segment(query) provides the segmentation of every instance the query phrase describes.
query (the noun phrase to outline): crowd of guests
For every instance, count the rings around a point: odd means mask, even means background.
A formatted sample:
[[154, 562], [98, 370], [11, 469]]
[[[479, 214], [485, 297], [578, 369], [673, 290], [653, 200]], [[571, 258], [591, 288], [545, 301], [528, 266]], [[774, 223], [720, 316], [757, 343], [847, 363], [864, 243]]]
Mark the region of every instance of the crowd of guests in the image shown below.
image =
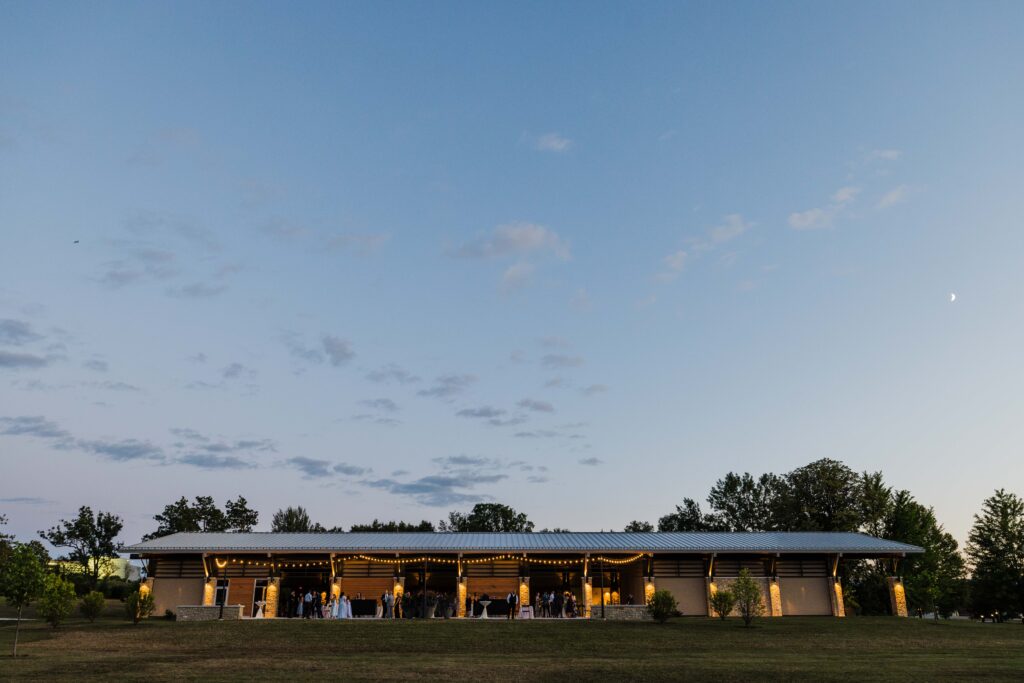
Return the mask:
[[[434, 617], [447, 619], [457, 616], [458, 600], [456, 595], [440, 592], [427, 592], [424, 600], [424, 592], [394, 593], [387, 589], [379, 598], [376, 616], [385, 619], [404, 619]], [[344, 619], [353, 617], [351, 599], [343, 592], [337, 597], [327, 591], [301, 588], [290, 591], [283, 606], [283, 616], [287, 618], [314, 619]], [[575, 618], [580, 616], [576, 597], [571, 591], [552, 591], [536, 592], [533, 614], [534, 618]], [[480, 595], [467, 596], [465, 603], [466, 616], [479, 616], [484, 602], [495, 605], [500, 603], [485, 593]], [[508, 619], [517, 619], [522, 609], [517, 592], [509, 592], [503, 600], [505, 609], [504, 616]], [[491, 606], [492, 614], [498, 610]]]
[[538, 592], [535, 597], [534, 611], [537, 618], [574, 618], [579, 617], [577, 601], [573, 593], [566, 591], [560, 593], [552, 590], [547, 592]]
[[351, 601], [347, 595], [343, 592], [337, 597], [322, 591], [310, 589], [304, 589], [300, 587], [298, 590], [292, 590], [286, 600], [284, 607], [284, 616], [288, 618], [317, 619], [341, 619], [353, 617]]

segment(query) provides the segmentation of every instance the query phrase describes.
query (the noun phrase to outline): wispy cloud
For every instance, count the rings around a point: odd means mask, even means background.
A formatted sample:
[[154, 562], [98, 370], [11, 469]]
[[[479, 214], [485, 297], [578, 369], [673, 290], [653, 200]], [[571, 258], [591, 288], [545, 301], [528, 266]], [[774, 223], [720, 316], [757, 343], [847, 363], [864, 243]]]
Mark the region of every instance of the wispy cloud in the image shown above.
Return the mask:
[[524, 222], [517, 222], [498, 226], [490, 233], [465, 244], [454, 251], [453, 256], [478, 259], [539, 254], [549, 254], [561, 259], [570, 259], [569, 244], [556, 233], [542, 225]]
[[877, 205], [879, 209], [887, 208], [904, 201], [908, 194], [910, 188], [906, 185], [901, 185], [894, 188], [882, 196]]
[[366, 374], [366, 379], [373, 382], [385, 384], [392, 384], [406, 385], [419, 382], [420, 378], [407, 370], [396, 364], [388, 364]]
[[484, 419], [496, 418], [505, 415], [507, 411], [487, 406], [483, 406], [476, 408], [470, 408], [462, 409], [456, 412], [456, 416], [460, 417]]
[[0, 369], [6, 368], [13, 369], [41, 368], [47, 366], [50, 362], [50, 358], [28, 353], [22, 353], [0, 350]]
[[45, 337], [34, 331], [28, 322], [12, 319], [0, 319], [0, 344], [18, 346], [41, 340]]
[[599, 394], [606, 393], [609, 389], [609, 387], [603, 384], [592, 384], [581, 389], [582, 393], [588, 396], [598, 395]]
[[322, 339], [322, 343], [324, 351], [331, 364], [335, 366], [343, 365], [350, 361], [356, 355], [352, 348], [349, 340], [330, 335], [325, 335]]
[[583, 357], [564, 354], [547, 354], [542, 357], [541, 362], [542, 366], [549, 369], [579, 367], [585, 363]]
[[555, 132], [550, 132], [537, 137], [534, 144], [535, 148], [540, 151], [561, 153], [569, 151], [573, 141]]
[[416, 392], [421, 396], [449, 399], [461, 394], [465, 392], [469, 386], [476, 382], [476, 376], [471, 374], [446, 374], [436, 378], [431, 386]]
[[517, 403], [518, 406], [527, 410], [538, 412], [544, 412], [551, 413], [555, 411], [554, 407], [550, 402], [528, 398], [524, 398]]
[[510, 292], [523, 287], [529, 283], [536, 269], [534, 265], [526, 262], [520, 262], [511, 265], [503, 272], [501, 280], [501, 287], [503, 291]]
[[899, 160], [902, 156], [902, 151], [898, 149], [875, 149], [868, 153], [868, 159], [873, 160], [894, 161]]
[[0, 417], [0, 434], [16, 436], [31, 436], [40, 438], [61, 439], [70, 438], [70, 433], [60, 428], [56, 423], [41, 416], [20, 416], [16, 417]]
[[98, 372], [107, 372], [109, 369], [109, 364], [105, 361], [97, 359], [94, 359], [83, 362], [83, 367]]
[[390, 235], [381, 233], [344, 233], [330, 236], [325, 241], [325, 247], [330, 251], [352, 251], [367, 252], [374, 251], [380, 248], [390, 240]]
[[396, 412], [398, 409], [398, 405], [391, 398], [377, 398], [373, 399], [367, 399], [359, 401], [359, 404], [365, 407], [377, 410], [381, 410], [387, 412]]
[[594, 457], [587, 457], [589, 458], [579, 459], [579, 464], [587, 466], [597, 466], [603, 464], [603, 461], [598, 458]]
[[854, 186], [847, 186], [838, 189], [832, 195], [829, 203], [824, 206], [791, 213], [788, 218], [788, 225], [795, 230], [813, 230], [831, 227], [836, 219], [857, 197], [861, 193], [861, 188]]

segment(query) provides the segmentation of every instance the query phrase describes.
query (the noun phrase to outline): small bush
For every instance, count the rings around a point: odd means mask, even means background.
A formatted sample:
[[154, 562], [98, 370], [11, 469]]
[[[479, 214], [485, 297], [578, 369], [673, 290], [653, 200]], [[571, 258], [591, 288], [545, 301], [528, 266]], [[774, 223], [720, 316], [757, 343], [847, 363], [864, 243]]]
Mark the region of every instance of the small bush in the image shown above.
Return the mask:
[[165, 609], [164, 618], [170, 621], [176, 621], [176, 613], [169, 609]]
[[99, 591], [91, 591], [82, 597], [79, 607], [81, 614], [90, 622], [94, 622], [103, 612], [105, 605], [105, 598], [103, 593]]
[[647, 609], [654, 620], [660, 623], [665, 623], [669, 617], [678, 615], [677, 602], [672, 593], [666, 590], [655, 590], [647, 604]]
[[735, 605], [735, 599], [731, 591], [724, 589], [718, 589], [710, 598], [710, 602], [713, 613], [724, 620], [732, 611]]
[[743, 569], [731, 588], [737, 607], [746, 627], [749, 627], [754, 618], [760, 616], [764, 613], [763, 597], [760, 588], [747, 569]]
[[58, 628], [63, 621], [70, 615], [73, 610], [76, 597], [74, 584], [56, 575], [51, 574], [46, 577], [44, 590], [36, 611], [54, 628]]
[[143, 595], [137, 590], [128, 596], [125, 602], [125, 609], [126, 615], [133, 623], [138, 624], [141, 620], [149, 617], [152, 613], [154, 609], [154, 601], [151, 593], [147, 592]]

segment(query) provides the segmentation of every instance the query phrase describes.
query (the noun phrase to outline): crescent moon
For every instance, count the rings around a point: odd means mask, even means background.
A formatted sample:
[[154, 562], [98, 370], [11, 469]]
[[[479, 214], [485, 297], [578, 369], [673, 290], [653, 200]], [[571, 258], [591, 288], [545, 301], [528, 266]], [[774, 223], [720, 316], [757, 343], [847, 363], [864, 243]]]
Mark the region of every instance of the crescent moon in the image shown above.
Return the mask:
[[950, 303], [955, 302], [956, 298], [956, 294], [954, 293], [950, 293]]

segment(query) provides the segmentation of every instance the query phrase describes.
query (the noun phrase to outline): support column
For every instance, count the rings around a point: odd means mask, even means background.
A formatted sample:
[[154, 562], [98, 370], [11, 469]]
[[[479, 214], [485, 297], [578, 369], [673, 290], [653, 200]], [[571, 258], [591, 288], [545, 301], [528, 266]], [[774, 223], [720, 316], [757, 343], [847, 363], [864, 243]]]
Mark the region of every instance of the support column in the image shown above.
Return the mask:
[[893, 616], [900, 617], [908, 617], [908, 612], [906, 602], [905, 591], [901, 577], [891, 575], [888, 579], [888, 583], [891, 606]]
[[592, 581], [592, 577], [588, 576], [584, 576], [582, 579], [583, 587], [583, 614], [589, 619], [592, 615], [593, 590]]
[[458, 601], [457, 616], [460, 618], [465, 618], [473, 615], [467, 615], [466, 602], [468, 593], [467, 590], [467, 577], [461, 575], [458, 579]]
[[769, 615], [773, 617], [779, 617], [783, 616], [780, 587], [778, 577], [773, 575], [768, 579], [769, 597]]
[[[527, 575], [523, 575], [519, 577], [519, 589], [518, 593], [519, 597], [519, 606], [521, 611], [523, 606], [527, 606], [532, 605], [530, 590], [530, 577]], [[515, 616], [518, 618], [519, 614]]]
[[644, 576], [644, 605], [649, 604], [653, 597], [656, 590], [655, 576]]
[[204, 585], [202, 605], [207, 606], [211, 606], [214, 604], [216, 589], [216, 578], [212, 576], [208, 576]]
[[840, 618], [845, 617], [845, 607], [842, 587], [838, 575], [838, 568], [841, 555], [836, 555], [833, 559], [831, 567], [831, 578], [829, 588], [832, 616]]
[[264, 618], [276, 618], [278, 614], [280, 581], [279, 577], [270, 577], [268, 584], [265, 599], [266, 603], [264, 607]]

